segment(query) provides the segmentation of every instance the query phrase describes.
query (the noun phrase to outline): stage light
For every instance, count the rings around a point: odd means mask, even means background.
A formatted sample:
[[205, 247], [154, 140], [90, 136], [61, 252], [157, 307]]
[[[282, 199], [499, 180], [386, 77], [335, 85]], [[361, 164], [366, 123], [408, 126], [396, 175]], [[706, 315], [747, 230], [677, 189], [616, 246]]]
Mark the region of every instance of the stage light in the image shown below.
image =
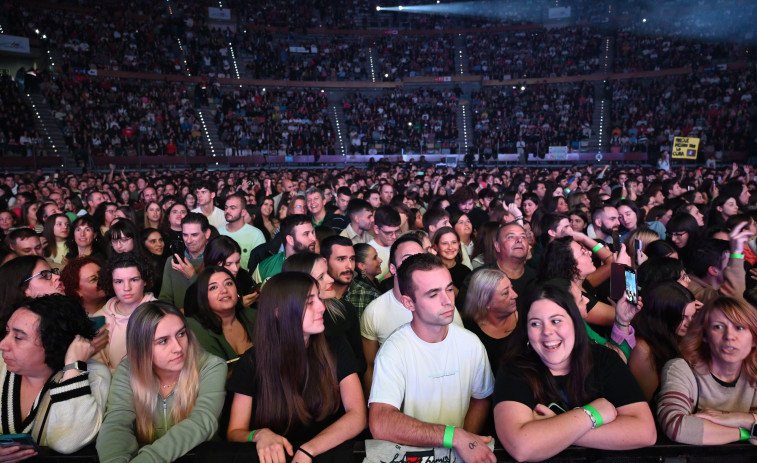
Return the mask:
[[398, 8], [399, 11], [402, 11], [403, 10], [403, 6], [401, 4]]
[[380, 6], [376, 6], [376, 11], [381, 11], [381, 7]]

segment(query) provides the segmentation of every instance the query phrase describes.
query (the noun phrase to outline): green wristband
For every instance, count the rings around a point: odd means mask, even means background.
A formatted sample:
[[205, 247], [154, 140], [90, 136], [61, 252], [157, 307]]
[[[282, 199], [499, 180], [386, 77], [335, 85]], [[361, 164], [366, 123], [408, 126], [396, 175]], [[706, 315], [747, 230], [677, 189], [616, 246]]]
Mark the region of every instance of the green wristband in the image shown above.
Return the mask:
[[453, 448], [453, 439], [455, 426], [446, 426], [444, 434], [443, 442], [443, 446], [446, 448]]
[[738, 440], [742, 441], [749, 440], [751, 436], [749, 431], [743, 428], [739, 428], [740, 432], [740, 439]]
[[580, 408], [582, 408], [590, 413], [594, 418], [596, 422], [596, 427], [599, 427], [603, 425], [603, 419], [600, 413], [593, 407], [589, 405], [585, 405]]
[[592, 249], [592, 253], [596, 254], [599, 250], [603, 248], [605, 246], [601, 243], [599, 243]]
[[252, 442], [253, 440], [253, 436], [256, 431], [257, 430], [252, 430], [254, 431], [251, 431], [248, 437], [248, 442]]
[[744, 259], [744, 255], [742, 252], [741, 254], [735, 253], [731, 253], [730, 256], [731, 258], [740, 259]]

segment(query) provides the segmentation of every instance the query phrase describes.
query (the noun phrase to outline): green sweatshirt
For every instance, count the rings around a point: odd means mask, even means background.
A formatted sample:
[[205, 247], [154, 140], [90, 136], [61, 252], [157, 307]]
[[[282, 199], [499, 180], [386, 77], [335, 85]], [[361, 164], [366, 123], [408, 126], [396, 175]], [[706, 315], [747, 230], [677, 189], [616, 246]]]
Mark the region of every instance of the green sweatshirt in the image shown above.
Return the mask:
[[227, 365], [223, 360], [203, 351], [198, 360], [200, 371], [198, 396], [190, 415], [179, 423], [174, 423], [171, 415], [175, 391], [165, 399], [160, 394], [156, 394], [153, 420], [155, 425], [156, 438], [153, 443], [139, 448], [135, 432], [136, 426], [136, 415], [130, 377], [130, 366], [128, 357], [120, 363], [114, 374], [104, 419], [97, 440], [96, 447], [100, 463], [121, 462], [172, 462], [184, 455], [198, 445], [212, 438], [218, 429], [218, 418], [221, 412], [225, 398], [225, 385], [227, 373]]

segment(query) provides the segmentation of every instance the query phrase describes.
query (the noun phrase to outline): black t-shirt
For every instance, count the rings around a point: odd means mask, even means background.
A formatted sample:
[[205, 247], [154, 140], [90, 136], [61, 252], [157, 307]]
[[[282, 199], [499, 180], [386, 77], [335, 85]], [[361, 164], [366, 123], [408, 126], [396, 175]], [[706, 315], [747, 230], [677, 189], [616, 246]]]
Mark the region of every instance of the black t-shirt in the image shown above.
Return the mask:
[[[639, 402], [647, 402], [644, 394], [628, 368], [622, 361], [617, 353], [603, 346], [591, 344], [593, 359], [593, 366], [587, 377], [587, 389], [594, 391], [592, 399], [605, 398], [617, 408], [626, 405]], [[519, 371], [510, 365], [502, 365], [496, 377], [495, 387], [493, 398], [494, 405], [504, 401], [513, 401], [521, 403], [532, 409], [537, 405], [537, 401], [531, 388]], [[568, 403], [566, 398], [560, 405], [565, 411], [587, 404], [583, 403]], [[568, 376], [556, 376], [555, 379], [561, 391], [565, 390]]]
[[512, 334], [500, 339], [494, 338], [485, 333], [475, 321], [469, 317], [464, 317], [463, 320], [464, 327], [476, 335], [485, 347], [491, 368], [493, 372], [498, 373], [500, 362], [504, 353], [507, 351], [509, 342], [512, 338]]
[[349, 302], [343, 299], [339, 300], [344, 306], [344, 318], [333, 316], [328, 313], [324, 315], [324, 322], [325, 328], [324, 333], [327, 337], [338, 336], [343, 336], [351, 348], [355, 361], [356, 370], [362, 381], [362, 378], [366, 370], [367, 366], [363, 350], [362, 339], [360, 331], [360, 322], [357, 309]]
[[[252, 412], [250, 422], [250, 429], [254, 429], [254, 418], [256, 411], [256, 405], [260, 397], [256, 374], [254, 345], [240, 359], [227, 383], [227, 390], [233, 393], [237, 393], [253, 397]], [[340, 382], [350, 374], [357, 373], [355, 360], [350, 347], [345, 339], [339, 336], [327, 337], [327, 341], [336, 363], [337, 380]], [[320, 421], [314, 422], [306, 427], [295, 425], [285, 436], [295, 448], [310, 440], [346, 413], [341, 402], [339, 409], [333, 414]]]
[[471, 272], [469, 268], [461, 263], [457, 263], [455, 266], [449, 269], [451, 276], [452, 281], [455, 287], [459, 289], [462, 285], [465, 279]]

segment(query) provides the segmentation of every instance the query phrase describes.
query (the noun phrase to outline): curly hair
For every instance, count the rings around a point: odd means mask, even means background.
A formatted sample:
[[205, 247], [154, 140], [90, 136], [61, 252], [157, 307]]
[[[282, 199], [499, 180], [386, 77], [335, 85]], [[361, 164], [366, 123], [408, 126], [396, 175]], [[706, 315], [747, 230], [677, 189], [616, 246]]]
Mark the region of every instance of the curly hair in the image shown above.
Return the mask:
[[66, 351], [77, 334], [91, 340], [95, 334], [94, 326], [81, 305], [75, 300], [69, 297], [56, 294], [25, 300], [17, 304], [14, 310], [25, 309], [39, 316], [40, 320], [38, 327], [39, 335], [45, 354], [45, 363], [54, 371], [58, 371], [63, 368]]
[[98, 289], [104, 290], [109, 297], [114, 297], [115, 295], [112, 276], [115, 269], [136, 267], [137, 268], [145, 285], [146, 290], [153, 287], [155, 278], [152, 266], [147, 259], [141, 258], [136, 254], [132, 252], [116, 254], [106, 261], [105, 265], [101, 268], [100, 275], [98, 282]]

